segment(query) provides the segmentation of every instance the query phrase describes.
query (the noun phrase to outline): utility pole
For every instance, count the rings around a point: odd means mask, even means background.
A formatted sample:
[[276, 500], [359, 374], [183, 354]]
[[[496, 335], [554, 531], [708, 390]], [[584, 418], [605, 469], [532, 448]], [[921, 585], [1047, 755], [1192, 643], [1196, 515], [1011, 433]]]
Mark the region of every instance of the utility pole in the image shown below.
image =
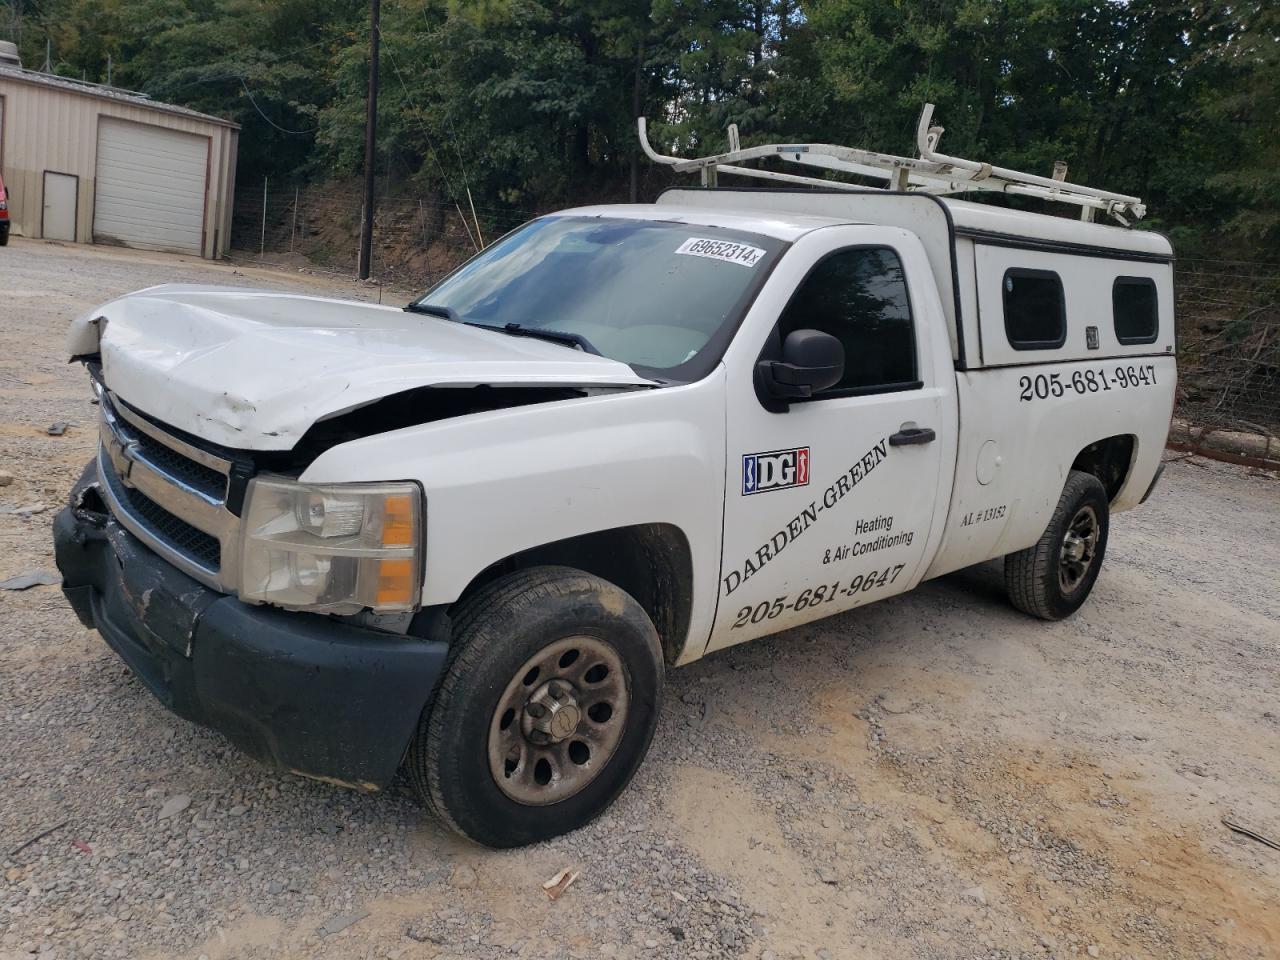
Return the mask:
[[359, 254], [358, 275], [360, 279], [368, 279], [371, 271], [371, 253], [372, 233], [375, 203], [375, 142], [379, 75], [380, 11], [380, 0], [371, 0], [371, 24], [364, 167], [365, 185]]

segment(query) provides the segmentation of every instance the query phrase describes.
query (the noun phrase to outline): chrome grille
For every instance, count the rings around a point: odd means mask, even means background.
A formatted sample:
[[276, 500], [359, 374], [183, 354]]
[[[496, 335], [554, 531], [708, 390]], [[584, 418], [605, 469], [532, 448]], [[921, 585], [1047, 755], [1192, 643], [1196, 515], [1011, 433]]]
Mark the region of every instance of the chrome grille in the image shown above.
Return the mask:
[[168, 474], [195, 488], [212, 499], [219, 500], [225, 498], [228, 482], [227, 475], [188, 458], [182, 454], [145, 434], [138, 433], [136, 442], [140, 453], [150, 462]]
[[221, 546], [216, 538], [197, 529], [168, 511], [140, 492], [124, 485], [112, 466], [103, 471], [103, 481], [109, 488], [114, 500], [126, 506], [130, 514], [146, 524], [159, 540], [191, 557], [204, 568], [213, 573], [219, 572], [221, 565]]
[[134, 412], [105, 389], [99, 387], [100, 427], [99, 471], [105, 496], [115, 518], [157, 553], [194, 578], [222, 592], [234, 593], [238, 560], [239, 518], [229, 510], [226, 501], [233, 462], [196, 446]]

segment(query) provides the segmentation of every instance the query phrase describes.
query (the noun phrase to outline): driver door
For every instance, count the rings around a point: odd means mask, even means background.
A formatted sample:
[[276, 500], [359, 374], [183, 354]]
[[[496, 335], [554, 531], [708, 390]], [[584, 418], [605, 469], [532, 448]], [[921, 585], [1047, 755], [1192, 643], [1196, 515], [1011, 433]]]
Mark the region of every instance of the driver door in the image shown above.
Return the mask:
[[[955, 455], [954, 381], [945, 321], [920, 241], [904, 231], [880, 227], [831, 227], [803, 236], [784, 257], [726, 357], [728, 398], [726, 499], [717, 614], [708, 651], [762, 636], [908, 590], [917, 584], [939, 539], [946, 513], [946, 489]], [[763, 391], [754, 370], [760, 359], [780, 359], [787, 333], [815, 329], [835, 336], [844, 345], [845, 367], [839, 382], [805, 400], [779, 404]]]

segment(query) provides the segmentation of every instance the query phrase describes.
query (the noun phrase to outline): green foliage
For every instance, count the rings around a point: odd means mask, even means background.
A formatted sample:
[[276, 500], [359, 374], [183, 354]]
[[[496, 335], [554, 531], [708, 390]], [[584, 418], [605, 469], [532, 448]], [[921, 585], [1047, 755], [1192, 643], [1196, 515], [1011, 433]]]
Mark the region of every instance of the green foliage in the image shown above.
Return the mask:
[[318, 114], [335, 95], [331, 76], [336, 52], [349, 45], [352, 29], [360, 23], [366, 7], [356, 0], [83, 0], [50, 0], [25, 5], [19, 39], [25, 65], [38, 68], [44, 61], [47, 40], [52, 51], [52, 70], [63, 75], [105, 83], [109, 80], [115, 85], [242, 123], [239, 164], [242, 181], [268, 175], [292, 178], [311, 168]]
[[[647, 115], [654, 142], [679, 153], [722, 149], [727, 123], [737, 122], [746, 143], [775, 139], [844, 142], [898, 152], [914, 150], [914, 122], [924, 100], [936, 103], [946, 151], [1047, 173], [1056, 159], [1069, 162], [1069, 178], [1144, 196], [1153, 226], [1171, 232], [1185, 253], [1227, 249], [1258, 259], [1280, 240], [1280, 40], [1280, 9], [1270, 0], [1228, 4], [1163, 0], [456, 0], [384, 0], [377, 172], [404, 190], [476, 206], [530, 209], [653, 191], [668, 175], [640, 159], [633, 117]], [[369, 9], [361, 0], [22, 0], [11, 4], [9, 27], [30, 66], [42, 64], [47, 39], [57, 72], [104, 82], [110, 56], [115, 83], [241, 122], [240, 180], [345, 178], [362, 168]]]

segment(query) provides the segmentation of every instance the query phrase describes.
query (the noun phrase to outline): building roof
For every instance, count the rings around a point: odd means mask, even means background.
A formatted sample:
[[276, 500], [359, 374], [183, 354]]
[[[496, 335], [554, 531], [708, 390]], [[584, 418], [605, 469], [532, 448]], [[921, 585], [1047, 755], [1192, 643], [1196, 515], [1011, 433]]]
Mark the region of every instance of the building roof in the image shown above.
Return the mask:
[[240, 125], [230, 120], [202, 113], [180, 106], [154, 100], [143, 94], [105, 85], [82, 81], [41, 72], [0, 65], [0, 80], [10, 80], [54, 89], [73, 94], [184, 117], [239, 130]]

